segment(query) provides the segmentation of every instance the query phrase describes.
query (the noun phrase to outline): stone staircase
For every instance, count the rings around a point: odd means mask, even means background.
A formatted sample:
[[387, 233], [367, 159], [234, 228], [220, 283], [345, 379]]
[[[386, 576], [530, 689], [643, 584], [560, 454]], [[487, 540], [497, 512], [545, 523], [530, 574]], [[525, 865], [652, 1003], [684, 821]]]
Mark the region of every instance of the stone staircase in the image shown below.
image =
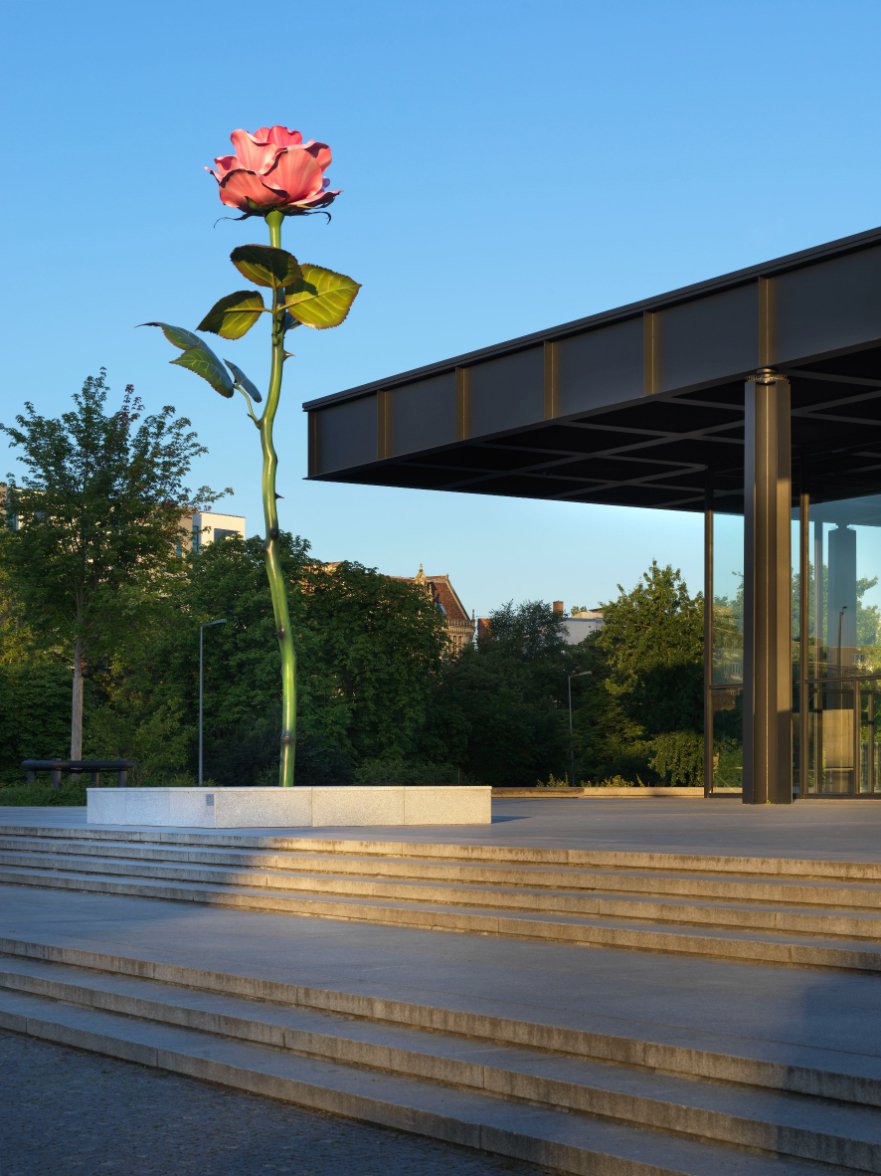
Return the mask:
[[[448, 999], [429, 1004], [250, 974], [224, 972], [150, 955], [102, 951], [20, 936], [0, 938], [0, 1027], [536, 1163], [559, 1171], [602, 1176], [740, 1176], [881, 1173], [881, 1069], [877, 1053], [799, 1045], [684, 1027], [614, 1026], [585, 1008], [577, 1026], [492, 1012]], [[537, 941], [567, 948], [598, 946], [863, 973], [880, 971], [881, 866], [871, 864], [571, 851], [493, 846], [366, 842], [158, 832], [5, 828], [0, 832], [0, 884], [209, 904], [218, 907]], [[572, 958], [574, 984], [581, 955]]]
[[123, 834], [104, 829], [46, 830], [5, 827], [0, 833], [0, 883], [124, 895], [433, 930], [497, 935], [560, 943], [691, 954], [719, 959], [881, 972], [881, 864], [869, 863], [587, 851], [432, 843], [389, 843], [139, 831]]

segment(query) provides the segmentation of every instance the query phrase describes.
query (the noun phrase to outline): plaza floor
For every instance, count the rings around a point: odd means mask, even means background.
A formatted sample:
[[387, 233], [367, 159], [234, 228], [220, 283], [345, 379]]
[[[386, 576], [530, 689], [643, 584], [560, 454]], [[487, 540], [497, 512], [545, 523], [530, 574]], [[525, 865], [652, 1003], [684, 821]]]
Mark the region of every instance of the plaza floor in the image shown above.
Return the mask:
[[[804, 800], [788, 806], [749, 806], [734, 798], [617, 798], [544, 798], [494, 799], [492, 824], [484, 826], [378, 827], [274, 828], [242, 830], [243, 836], [489, 845], [548, 847], [576, 849], [844, 860], [881, 861], [881, 800]], [[61, 829], [86, 825], [86, 808], [0, 808], [0, 824]]]

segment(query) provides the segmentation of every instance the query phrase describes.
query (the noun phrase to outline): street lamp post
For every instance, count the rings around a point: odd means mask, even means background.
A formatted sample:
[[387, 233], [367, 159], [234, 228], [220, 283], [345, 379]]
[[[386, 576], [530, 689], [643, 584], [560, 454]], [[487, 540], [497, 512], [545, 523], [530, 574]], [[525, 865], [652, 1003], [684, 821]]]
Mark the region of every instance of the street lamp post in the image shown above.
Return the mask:
[[222, 618], [200, 624], [199, 629], [199, 708], [198, 731], [198, 785], [201, 786], [203, 782], [203, 713], [204, 679], [203, 635], [205, 628], [225, 624], [227, 618]]
[[573, 678], [584, 676], [591, 676], [592, 671], [582, 671], [578, 672], [572, 671], [567, 676], [568, 707], [569, 749], [570, 785], [575, 786], [575, 764], [574, 741], [573, 711], [572, 704], [572, 691], [571, 687]]

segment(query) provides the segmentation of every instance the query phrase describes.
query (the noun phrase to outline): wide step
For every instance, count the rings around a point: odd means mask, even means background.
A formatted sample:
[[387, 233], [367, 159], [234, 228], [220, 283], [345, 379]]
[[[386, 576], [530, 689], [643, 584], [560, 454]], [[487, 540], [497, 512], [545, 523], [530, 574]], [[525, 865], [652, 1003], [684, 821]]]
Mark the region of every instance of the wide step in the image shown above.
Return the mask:
[[[111, 876], [128, 876], [306, 893], [373, 897], [549, 913], [595, 915], [604, 917], [801, 932], [873, 940], [881, 938], [881, 911], [807, 906], [793, 911], [791, 895], [787, 906], [763, 901], [756, 908], [741, 901], [682, 901], [682, 897], [667, 896], [648, 898], [629, 893], [598, 896], [578, 889], [579, 877], [574, 871], [565, 879], [566, 886], [535, 888], [533, 876], [521, 877], [519, 885], [494, 885], [466, 880], [449, 886], [430, 879], [411, 880], [367, 873], [370, 867], [364, 864], [362, 873], [313, 872], [302, 867], [285, 869], [265, 861], [250, 870], [243, 862], [196, 862], [192, 853], [177, 862], [124, 854], [121, 846], [117, 855], [61, 852], [44, 853], [6, 851], [0, 860], [10, 867], [89, 872]], [[812, 900], [820, 891], [809, 891]]]
[[[876, 1110], [778, 1093], [773, 1098], [740, 1085], [702, 1081], [578, 1057], [361, 1019], [353, 1022], [322, 1012], [20, 958], [1, 960], [0, 1023], [5, 1027], [264, 1094], [541, 1163], [568, 1172], [655, 1176], [664, 1173], [812, 1173], [836, 1171], [881, 1171]], [[764, 1149], [763, 1156], [733, 1148], [729, 1144]]]
[[135, 877], [125, 873], [111, 877], [52, 868], [51, 858], [40, 867], [0, 867], [0, 882], [5, 883], [190, 902], [328, 918], [374, 922], [413, 928], [497, 935], [573, 944], [680, 953], [775, 964], [881, 971], [881, 948], [875, 940], [844, 939], [831, 934], [799, 934], [702, 925], [699, 930], [684, 930], [672, 921], [573, 916], [555, 912], [504, 910], [387, 898], [302, 893], [295, 895], [266, 887], [248, 887]]

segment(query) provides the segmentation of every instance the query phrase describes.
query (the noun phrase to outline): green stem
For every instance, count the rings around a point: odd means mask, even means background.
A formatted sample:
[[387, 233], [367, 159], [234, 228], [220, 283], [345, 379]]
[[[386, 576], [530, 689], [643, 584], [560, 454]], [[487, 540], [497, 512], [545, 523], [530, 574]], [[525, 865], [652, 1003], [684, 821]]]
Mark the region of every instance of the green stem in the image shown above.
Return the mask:
[[[282, 694], [282, 716], [279, 783], [283, 788], [294, 785], [294, 767], [296, 724], [296, 662], [285, 581], [280, 561], [276, 482], [278, 460], [273, 441], [273, 426], [280, 399], [284, 361], [285, 313], [280, 292], [276, 288], [273, 292], [272, 311], [272, 364], [265, 410], [259, 422], [263, 458], [262, 491], [265, 527], [265, 560], [281, 660]], [[271, 247], [280, 248], [283, 214], [273, 210], [265, 216], [269, 230]]]

